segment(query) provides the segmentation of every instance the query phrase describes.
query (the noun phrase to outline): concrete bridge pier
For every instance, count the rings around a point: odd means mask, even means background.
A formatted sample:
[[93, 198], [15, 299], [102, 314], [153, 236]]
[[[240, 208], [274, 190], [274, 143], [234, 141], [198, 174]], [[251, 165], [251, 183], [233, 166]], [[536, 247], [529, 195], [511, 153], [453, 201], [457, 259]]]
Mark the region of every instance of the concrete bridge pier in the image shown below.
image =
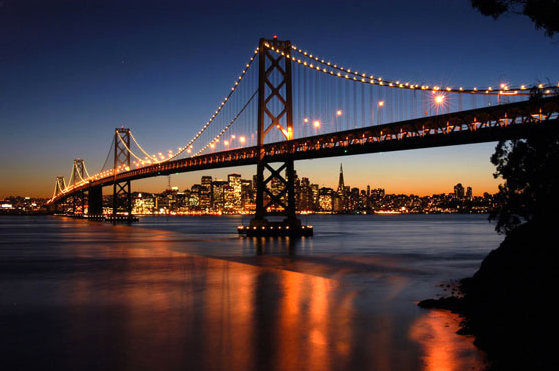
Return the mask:
[[103, 213], [103, 205], [102, 186], [96, 187], [91, 187], [88, 192], [88, 217], [97, 216], [101, 216]]

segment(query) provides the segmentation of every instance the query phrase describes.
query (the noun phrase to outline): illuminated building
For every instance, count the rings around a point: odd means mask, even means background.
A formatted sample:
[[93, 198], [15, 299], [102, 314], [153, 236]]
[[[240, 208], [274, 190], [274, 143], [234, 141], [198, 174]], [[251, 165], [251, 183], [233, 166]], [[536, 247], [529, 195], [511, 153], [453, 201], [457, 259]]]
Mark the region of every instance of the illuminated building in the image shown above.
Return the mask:
[[200, 197], [200, 209], [203, 211], [209, 211], [212, 207], [212, 176], [202, 176], [201, 180]]
[[454, 195], [456, 199], [463, 199], [464, 197], [464, 193], [465, 191], [463, 185], [460, 183], [458, 183], [458, 184], [454, 186]]
[[223, 180], [215, 180], [212, 184], [213, 209], [217, 211], [225, 209], [225, 187], [228, 186], [228, 182]]
[[228, 174], [228, 184], [230, 189], [229, 192], [231, 193], [230, 200], [230, 206], [233, 211], [239, 212], [241, 209], [241, 195], [242, 191], [241, 174]]
[[324, 187], [319, 190], [319, 205], [320, 211], [325, 212], [332, 212], [333, 210], [333, 205], [334, 193], [333, 189]]

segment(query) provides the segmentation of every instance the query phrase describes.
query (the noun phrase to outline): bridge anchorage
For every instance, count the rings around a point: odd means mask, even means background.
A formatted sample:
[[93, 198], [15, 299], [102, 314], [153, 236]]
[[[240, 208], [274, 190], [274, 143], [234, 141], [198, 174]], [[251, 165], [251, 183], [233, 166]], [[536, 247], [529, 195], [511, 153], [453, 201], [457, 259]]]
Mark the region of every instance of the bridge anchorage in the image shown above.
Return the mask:
[[[303, 225], [296, 215], [295, 192], [294, 182], [295, 178], [294, 159], [291, 153], [285, 153], [280, 160], [271, 161], [265, 155], [264, 144], [265, 136], [273, 130], [278, 130], [287, 141], [293, 140], [293, 134], [292, 66], [291, 59], [285, 57], [291, 54], [291, 41], [269, 40], [262, 38], [259, 43], [258, 98], [257, 129], [257, 167], [256, 190], [256, 210], [255, 215], [248, 226], [239, 225], [238, 230], [239, 235], [254, 236], [313, 236], [312, 226]], [[267, 186], [273, 182], [279, 183], [274, 192]], [[281, 53], [272, 53], [271, 47], [276, 48]]]

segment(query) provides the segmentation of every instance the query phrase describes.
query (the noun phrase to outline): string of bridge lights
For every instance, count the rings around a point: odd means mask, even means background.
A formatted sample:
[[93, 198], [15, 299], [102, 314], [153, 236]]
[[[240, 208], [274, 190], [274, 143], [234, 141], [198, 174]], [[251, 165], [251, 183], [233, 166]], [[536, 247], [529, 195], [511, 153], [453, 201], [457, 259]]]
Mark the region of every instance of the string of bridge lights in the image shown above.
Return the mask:
[[[215, 143], [219, 143], [219, 138], [227, 131], [238, 118], [242, 113], [248, 106], [257, 94], [258, 93], [258, 89], [257, 89], [250, 98], [247, 102], [237, 114], [220, 132], [216, 137], [205, 146], [193, 155], [192, 157], [196, 156], [200, 154], [205, 151], [208, 147], [214, 148], [215, 147]], [[243, 142], [242, 138], [245, 138], [240, 136], [239, 141]], [[229, 145], [228, 141], [225, 141], [225, 145]]]
[[178, 148], [178, 152], [173, 155], [171, 150], [169, 150], [169, 154], [166, 158], [160, 151], [160, 159], [157, 159], [157, 155], [149, 155], [142, 147], [134, 137], [132, 136], [134, 142], [146, 156], [145, 160], [141, 159], [134, 155], [140, 162], [142, 165], [146, 162], [150, 163], [162, 163], [170, 161], [179, 156], [184, 152], [190, 153], [192, 152], [193, 144], [205, 131], [217, 117], [231, 97], [237, 89], [240, 83], [245, 76], [255, 59], [255, 55], [259, 53], [259, 48], [256, 48], [249, 62], [245, 66], [245, 67], [232, 87], [229, 93], [219, 105], [217, 109], [211, 117], [197, 133], [188, 143], [186, 146]]
[[[146, 157], [143, 159], [132, 151], [120, 135], [121, 134], [117, 133], [119, 139], [126, 149], [137, 161], [132, 162], [138, 167], [141, 165], [150, 164], [157, 164], [167, 162], [172, 160], [180, 155], [184, 152], [191, 153], [195, 141], [200, 137], [216, 118], [237, 89], [240, 83], [247, 73], [256, 58], [255, 55], [259, 53], [259, 48], [256, 48], [253, 55], [242, 71], [237, 80], [232, 87], [229, 93], [219, 105], [216, 111], [192, 139], [188, 143], [186, 146], [178, 148], [178, 152], [173, 155], [173, 150], [168, 150], [168, 157], [159, 152], [159, 160], [156, 154], [151, 155], [142, 147], [130, 130], [129, 133], [134, 142]], [[203, 150], [196, 152], [196, 156], [221, 137], [240, 115], [256, 94], [255, 92], [249, 101], [228, 125], [220, 133], [212, 142], [205, 146]], [[88, 181], [89, 179], [107, 176], [115, 173], [114, 169], [110, 169], [90, 176], [86, 169], [88, 179], [82, 179], [82, 183]], [[65, 188], [61, 191], [66, 193], [75, 187], [65, 183]], [[116, 173], [125, 168], [121, 165], [116, 170]], [[127, 166], [125, 170], [131, 170]], [[70, 177], [70, 180], [73, 176], [73, 171]]]
[[[340, 78], [371, 85], [377, 84], [377, 85], [410, 90], [429, 90], [435, 93], [437, 92], [460, 93], [498, 95], [529, 95], [528, 90], [532, 87], [524, 84], [517, 87], [511, 87], [506, 84], [501, 84], [497, 90], [490, 86], [485, 89], [458, 87], [460, 88], [423, 85], [415, 84], [407, 82], [385, 80], [381, 77], [376, 77], [372, 74], [362, 73], [338, 65], [312, 54], [293, 45], [291, 46], [292, 52], [288, 54], [276, 47], [266, 42], [265, 46], [274, 52], [299, 64], [312, 70], [320, 72]], [[541, 92], [545, 95], [554, 94], [552, 89], [559, 87], [559, 83], [555, 86], [551, 84], [540, 84], [533, 86], [545, 91]], [[302, 58], [294, 57], [293, 52], [302, 55]], [[308, 60], [314, 61], [314, 64]]]

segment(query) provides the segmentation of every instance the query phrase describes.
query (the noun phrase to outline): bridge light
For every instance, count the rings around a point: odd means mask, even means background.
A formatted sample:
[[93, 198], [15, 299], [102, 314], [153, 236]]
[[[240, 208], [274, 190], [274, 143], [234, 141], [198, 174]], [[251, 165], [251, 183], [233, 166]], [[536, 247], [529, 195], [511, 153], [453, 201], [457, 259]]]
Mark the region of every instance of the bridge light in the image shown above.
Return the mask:
[[321, 121], [317, 120], [313, 122], [314, 127], [318, 128], [319, 126], [320, 128], [320, 122]]
[[444, 98], [446, 98], [442, 95], [437, 95], [435, 98], [435, 103], [438, 104], [442, 104], [444, 102]]
[[342, 114], [342, 110], [337, 110], [336, 114], [337, 116], [341, 116]]
[[379, 107], [383, 107], [385, 102], [383, 101], [379, 101], [378, 104]]
[[228, 146], [229, 145], [229, 141], [225, 140], [224, 143], [225, 146]]
[[245, 143], [246, 139], [244, 136], [241, 136], [239, 139], [239, 140], [241, 143]]
[[309, 121], [309, 119], [308, 118], [304, 118], [303, 122], [304, 120], [304, 123], [308, 123]]

